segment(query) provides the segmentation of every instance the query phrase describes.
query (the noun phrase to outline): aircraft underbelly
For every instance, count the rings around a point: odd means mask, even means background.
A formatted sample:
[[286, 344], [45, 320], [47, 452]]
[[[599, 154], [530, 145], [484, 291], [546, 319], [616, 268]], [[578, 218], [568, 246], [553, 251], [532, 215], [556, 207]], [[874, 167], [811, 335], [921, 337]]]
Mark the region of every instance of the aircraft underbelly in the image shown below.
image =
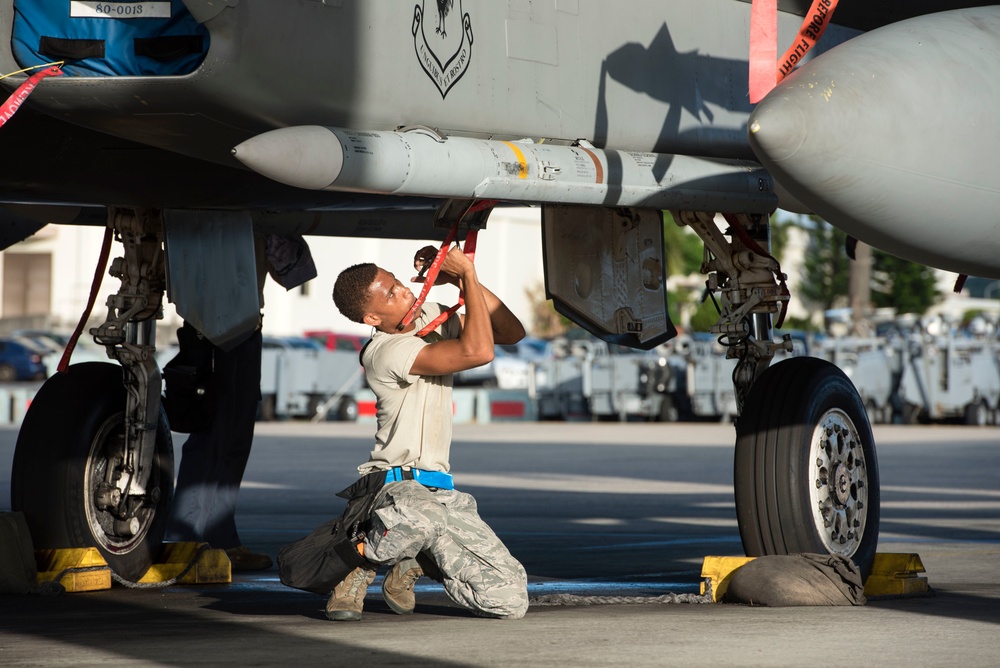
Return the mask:
[[[226, 164], [234, 164], [228, 152], [237, 142], [282, 126], [314, 124], [364, 130], [426, 123], [449, 134], [563, 140], [587, 139], [599, 147], [745, 159], [753, 158], [746, 139], [748, 5], [730, 0], [636, 1], [624, 9], [612, 3], [505, 3], [459, 0], [440, 12], [437, 3], [378, 0], [326, 3], [317, 1], [236, 3], [177, 1], [134, 3], [72, 3], [120, 8], [129, 4], [186, 6], [202, 21], [187, 32], [207, 29], [210, 49], [198, 69], [187, 75], [183, 69], [150, 74], [91, 58], [66, 66], [66, 76], [48, 80], [33, 93], [31, 103], [66, 120], [135, 141]], [[9, 72], [48, 58], [21, 45], [14, 54], [0, 50], [0, 70]], [[135, 19], [67, 19], [64, 38], [79, 37], [74, 22], [131, 27]], [[9, 4], [0, 9], [0, 29], [11, 34], [18, 20]], [[790, 38], [800, 18], [782, 14], [781, 31]], [[41, 6], [40, 1], [18, 0], [17, 7]], [[829, 44], [850, 36], [834, 29]]]

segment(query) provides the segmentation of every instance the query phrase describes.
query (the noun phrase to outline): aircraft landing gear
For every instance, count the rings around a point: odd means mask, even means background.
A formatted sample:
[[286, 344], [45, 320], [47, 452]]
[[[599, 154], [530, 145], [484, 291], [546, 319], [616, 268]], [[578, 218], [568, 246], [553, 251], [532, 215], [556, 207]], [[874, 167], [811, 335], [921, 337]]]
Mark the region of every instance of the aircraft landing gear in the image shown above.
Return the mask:
[[157, 211], [112, 209], [108, 219], [124, 246], [125, 256], [115, 260], [109, 273], [122, 281], [117, 293], [109, 297], [107, 321], [90, 332], [121, 365], [94, 363], [75, 365], [49, 379], [38, 392], [27, 413], [18, 436], [12, 474], [12, 508], [24, 512], [36, 548], [97, 547], [113, 571], [127, 580], [137, 580], [147, 571], [163, 539], [173, 490], [173, 455], [170, 431], [160, 406], [161, 376], [154, 357], [155, 320], [161, 316], [165, 276], [161, 219]]
[[794, 357], [768, 367], [777, 350], [791, 351], [790, 341], [771, 342], [770, 318], [789, 297], [776, 261], [768, 255], [768, 221], [766, 216], [728, 216], [730, 242], [717, 226], [714, 214], [701, 212], [675, 212], [676, 223], [690, 226], [706, 244], [702, 270], [709, 275], [708, 289], [721, 294], [720, 317], [712, 330], [728, 348], [727, 356], [738, 360], [733, 376], [739, 412], [734, 472], [734, 487], [738, 524], [747, 556], [811, 552], [828, 553], [851, 558], [867, 578], [875, 555], [879, 528], [879, 482], [874, 440], [865, 406], [853, 383], [834, 365], [816, 358]]
[[[37, 393], [25, 417], [18, 436], [12, 471], [12, 507], [25, 513], [35, 548], [97, 547], [114, 572], [131, 582], [140, 579], [152, 562], [164, 536], [173, 487], [174, 461], [169, 427], [162, 414], [156, 425], [155, 451], [148, 471], [139, 471], [125, 438], [125, 393], [121, 368], [115, 364], [94, 362], [72, 365], [66, 373], [53, 376]], [[134, 476], [144, 481], [142, 494], [128, 484]], [[124, 498], [122, 488], [131, 491]]]
[[814, 552], [836, 554], [851, 558], [866, 578], [870, 571], [876, 548], [880, 515], [878, 470], [872, 432], [863, 403], [851, 381], [837, 366], [820, 359], [801, 357], [779, 362], [762, 373], [753, 386], [737, 424], [734, 488], [739, 529], [747, 556]]

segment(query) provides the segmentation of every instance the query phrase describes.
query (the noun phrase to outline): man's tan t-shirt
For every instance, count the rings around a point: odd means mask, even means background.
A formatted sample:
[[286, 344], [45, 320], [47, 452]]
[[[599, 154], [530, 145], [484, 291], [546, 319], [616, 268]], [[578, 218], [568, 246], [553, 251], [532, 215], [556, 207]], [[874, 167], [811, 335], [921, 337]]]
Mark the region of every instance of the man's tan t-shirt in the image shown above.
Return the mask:
[[421, 314], [416, 318], [413, 333], [391, 334], [376, 331], [363, 353], [362, 360], [368, 384], [376, 396], [377, 427], [375, 449], [371, 452], [369, 461], [359, 467], [360, 474], [401, 466], [433, 471], [449, 472], [449, 458], [452, 433], [452, 374], [437, 376], [421, 376], [409, 373], [414, 361], [421, 349], [433, 340], [458, 338], [461, 331], [460, 318], [454, 314], [423, 340], [414, 335], [444, 310], [440, 304], [425, 303]]

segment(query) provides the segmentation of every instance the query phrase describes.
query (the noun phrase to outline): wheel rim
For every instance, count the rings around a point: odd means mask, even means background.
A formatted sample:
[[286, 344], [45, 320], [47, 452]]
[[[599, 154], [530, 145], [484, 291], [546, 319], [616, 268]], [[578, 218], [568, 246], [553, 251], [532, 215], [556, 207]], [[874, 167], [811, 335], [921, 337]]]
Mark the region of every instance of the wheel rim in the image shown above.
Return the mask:
[[824, 414], [813, 432], [810, 451], [810, 502], [813, 520], [818, 533], [829, 552], [850, 557], [858, 550], [865, 532], [868, 496], [868, 477], [862, 442], [857, 429], [850, 417], [843, 410], [833, 409]]
[[[129, 522], [120, 523], [111, 509], [105, 510], [98, 506], [98, 487], [106, 480], [109, 467], [116, 467], [125, 480], [128, 474], [121, 470], [121, 465], [124, 448], [124, 413], [119, 413], [106, 419], [94, 436], [88, 458], [84, 480], [84, 505], [91, 534], [100, 547], [112, 554], [126, 554], [142, 544], [149, 530], [155, 515], [145, 503], [145, 497], [131, 497], [128, 504], [133, 504], [130, 514], [135, 520], [127, 532], [124, 528]], [[146, 490], [156, 496], [159, 482], [156, 478], [156, 464], [146, 482]]]

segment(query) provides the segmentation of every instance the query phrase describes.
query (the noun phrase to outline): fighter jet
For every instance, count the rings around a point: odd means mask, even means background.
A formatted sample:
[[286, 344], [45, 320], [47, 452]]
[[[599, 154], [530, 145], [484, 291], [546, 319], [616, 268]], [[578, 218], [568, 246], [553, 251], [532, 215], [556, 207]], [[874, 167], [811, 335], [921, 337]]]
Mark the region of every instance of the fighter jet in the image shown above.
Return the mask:
[[[0, 82], [14, 96], [0, 112], [0, 197], [4, 248], [48, 224], [104, 225], [124, 249], [111, 268], [122, 287], [109, 299], [107, 320], [90, 332], [117, 363], [73, 365], [48, 381], [35, 398], [20, 430], [12, 475], [12, 506], [26, 514], [37, 547], [96, 546], [119, 576], [138, 580], [161, 544], [174, 481], [170, 434], [161, 409], [154, 326], [165, 294], [182, 316], [224, 349], [241, 341], [257, 324], [253, 239], [254, 231], [437, 239], [486, 225], [490, 208], [511, 203], [540, 206], [547, 294], [560, 312], [606, 340], [649, 349], [676, 333], [666, 311], [661, 211], [697, 232], [706, 246], [704, 272], [721, 310], [713, 330], [738, 362], [734, 380], [739, 406], [734, 483], [741, 536], [748, 555], [825, 552], [851, 557], [866, 572], [874, 557], [880, 524], [876, 443], [855, 386], [835, 367], [817, 359], [793, 358], [771, 365], [773, 353], [791, 345], [771, 335], [789, 297], [779, 266], [768, 252], [769, 216], [776, 208], [814, 213], [879, 249], [936, 267], [1000, 279], [1000, 243], [994, 219], [1000, 204], [996, 107], [1000, 97], [1000, 8], [984, 2], [925, 0], [892, 3], [717, 0], [598, 2], [592, 0], [400, 2], [385, 0], [75, 0], [58, 5], [40, 0], [3, 0], [0, 4], [0, 74], [17, 72]], [[794, 46], [821, 23], [827, 27], [807, 52]], [[792, 44], [794, 56], [779, 69], [773, 54]]]

